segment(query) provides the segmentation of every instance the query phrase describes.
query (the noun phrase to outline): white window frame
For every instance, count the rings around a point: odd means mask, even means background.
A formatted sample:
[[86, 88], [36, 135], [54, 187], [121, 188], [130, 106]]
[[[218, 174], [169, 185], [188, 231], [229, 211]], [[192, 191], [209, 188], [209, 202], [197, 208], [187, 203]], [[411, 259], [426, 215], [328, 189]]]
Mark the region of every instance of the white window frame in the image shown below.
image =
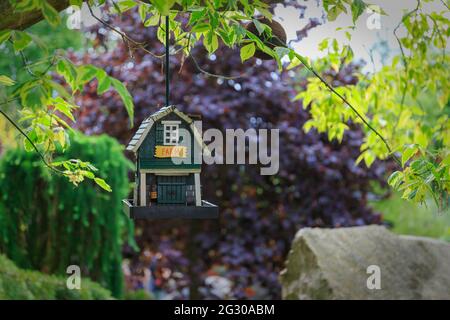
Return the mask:
[[161, 121], [161, 122], [164, 127], [163, 135], [163, 139], [164, 145], [173, 146], [178, 145], [179, 135], [179, 125], [182, 121]]

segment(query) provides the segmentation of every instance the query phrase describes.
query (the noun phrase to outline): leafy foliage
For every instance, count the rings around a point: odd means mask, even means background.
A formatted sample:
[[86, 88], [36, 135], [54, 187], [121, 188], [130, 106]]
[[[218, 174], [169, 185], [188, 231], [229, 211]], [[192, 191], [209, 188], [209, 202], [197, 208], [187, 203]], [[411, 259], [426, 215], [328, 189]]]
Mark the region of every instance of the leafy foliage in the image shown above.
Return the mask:
[[49, 276], [36, 271], [21, 270], [11, 261], [7, 259], [4, 255], [0, 255], [0, 300], [50, 300], [54, 299], [65, 300], [73, 300], [77, 299], [88, 300], [92, 299], [97, 300], [101, 300], [112, 299], [110, 292], [99, 285], [85, 278], [82, 281], [82, 285], [80, 290], [71, 290], [66, 287], [66, 277]]
[[[406, 36], [398, 39], [403, 54], [394, 58], [392, 63], [373, 75], [359, 75], [359, 82], [355, 85], [336, 88], [338, 92], [354, 105], [376, 131], [364, 126], [366, 134], [357, 162], [364, 161], [369, 167], [376, 158], [383, 159], [395, 155], [399, 156], [399, 169], [390, 176], [389, 183], [394, 189], [402, 191], [404, 199], [424, 203], [431, 196], [440, 208], [448, 207], [450, 182], [450, 123], [449, 119], [450, 111], [448, 66], [450, 61], [446, 51], [448, 37], [442, 34], [450, 31], [450, 21], [437, 12], [429, 13], [422, 11], [422, 6], [419, 1], [417, 8], [405, 14], [400, 25], [404, 26], [407, 31]], [[312, 117], [305, 125], [305, 131], [315, 127], [319, 132], [327, 132], [330, 139], [342, 139], [342, 134], [348, 127], [349, 121], [362, 123], [361, 118], [335, 95], [331, 95], [327, 87], [317, 77], [311, 77], [306, 91], [298, 94], [297, 98], [302, 99], [305, 106], [309, 106]], [[339, 70], [348, 60], [350, 47], [339, 48], [337, 42], [329, 43], [326, 39], [321, 48], [328, 51], [328, 55], [314, 63], [315, 71], [322, 72], [332, 68]], [[377, 132], [385, 139], [380, 139]]]
[[[133, 101], [125, 85], [106, 76], [103, 70], [87, 65], [76, 66], [66, 59], [64, 51], [54, 47], [53, 39], [45, 39], [39, 34], [35, 34], [34, 31], [43, 31], [38, 28], [32, 28], [28, 30], [0, 30], [0, 48], [10, 56], [13, 54], [21, 58], [22, 69], [28, 76], [24, 76], [21, 71], [11, 75], [0, 75], [0, 86], [6, 86], [7, 97], [6, 101], [1, 101], [0, 104], [15, 104], [19, 105], [21, 131], [25, 148], [29, 151], [33, 150], [39, 152], [44, 162], [53, 171], [65, 176], [76, 185], [83, 180], [86, 175], [81, 174], [79, 168], [66, 163], [64, 170], [59, 170], [52, 160], [54, 152], [64, 152], [70, 144], [69, 137], [71, 125], [75, 120], [72, 114], [73, 110], [79, 107], [74, 104], [75, 95], [81, 93], [85, 84], [96, 78], [99, 82], [99, 93], [103, 93], [111, 88], [115, 89], [122, 99], [130, 118], [130, 124], [133, 124]], [[57, 11], [46, 0], [38, 1], [30, 1], [10, 1], [16, 11], [25, 13], [34, 10], [40, 10], [50, 26], [54, 27], [61, 26], [62, 19]], [[88, 177], [95, 175], [91, 178], [106, 190], [110, 189], [107, 183], [99, 178], [95, 177], [96, 170], [90, 170]], [[60, 74], [69, 87], [63, 85], [55, 77], [55, 73]]]
[[[94, 164], [101, 166], [106, 170], [100, 176], [108, 179], [112, 188], [110, 194], [101, 193], [99, 188], [93, 184], [84, 184], [75, 189], [63, 176], [49, 174], [35, 154], [18, 149], [7, 152], [2, 158], [0, 164], [0, 192], [1, 196], [0, 211], [0, 250], [21, 267], [60, 274], [64, 274], [68, 265], [75, 264], [82, 268], [82, 274], [91, 277], [110, 289], [116, 297], [122, 293], [121, 250], [124, 235], [132, 235], [132, 226], [121, 210], [121, 199], [127, 196], [129, 188], [127, 173], [131, 165], [122, 155], [123, 149], [115, 140], [105, 136], [89, 138], [76, 133], [72, 138], [72, 146], [65, 156], [82, 156]], [[83, 167], [82, 163], [72, 160], [69, 162]], [[128, 240], [133, 246], [133, 240], [131, 236]]]
[[[326, 60], [312, 64], [307, 58], [289, 48], [274, 45], [268, 42], [273, 36], [271, 27], [254, 19], [257, 12], [269, 20], [273, 19], [268, 4], [260, 0], [250, 1], [218, 0], [214, 1], [190, 0], [152, 0], [148, 3], [136, 0], [119, 0], [106, 7], [110, 13], [122, 14], [136, 7], [139, 13], [138, 19], [147, 27], [159, 26], [156, 31], [159, 41], [164, 42], [166, 32], [170, 32], [174, 48], [188, 56], [197, 43], [201, 43], [210, 55], [215, 53], [221, 43], [230, 48], [241, 47], [241, 60], [246, 61], [259, 50], [276, 60], [279, 69], [283, 69], [282, 58], [289, 58], [291, 68], [302, 65], [310, 71], [313, 76], [306, 91], [299, 96], [311, 103], [312, 119], [306, 125], [306, 129], [315, 128], [322, 132], [327, 132], [330, 139], [336, 138], [340, 140], [350, 121], [364, 124], [366, 134], [359, 161], [364, 160], [368, 166], [377, 158], [397, 157], [406, 158], [404, 153], [430, 164], [421, 167], [425, 172], [418, 177], [415, 169], [408, 170], [409, 163], [401, 163], [402, 175], [395, 174], [400, 183], [396, 186], [404, 191], [404, 198], [420, 202], [429, 194], [442, 206], [447, 206], [449, 201], [449, 173], [448, 128], [447, 110], [449, 101], [447, 69], [449, 60], [445, 54], [450, 22], [445, 15], [449, 8], [443, 1], [443, 12], [422, 12], [422, 2], [429, 2], [433, 0], [418, 0], [416, 9], [406, 14], [399, 25], [406, 28], [406, 36], [398, 40], [402, 53], [402, 67], [397, 66], [398, 61], [353, 86], [334, 88], [320, 74], [324, 69], [324, 61], [330, 61], [333, 68], [339, 68], [342, 63], [352, 58], [351, 48], [347, 46], [340, 50], [336, 41], [332, 41], [332, 49]], [[104, 93], [111, 84], [123, 100], [131, 120], [133, 116], [133, 105], [132, 98], [123, 85], [116, 81], [106, 78], [104, 73], [92, 66], [81, 66], [77, 69], [69, 63], [59, 62], [57, 68], [72, 88], [72, 95], [82, 89], [84, 85], [96, 76], [99, 82], [98, 93]], [[61, 92], [47, 75], [42, 74], [38, 78], [18, 86], [14, 92], [20, 97], [22, 105], [34, 113], [39, 106], [51, 105], [51, 93], [56, 90], [69, 104], [71, 95], [66, 92]], [[333, 20], [342, 14], [351, 14], [354, 26], [366, 8], [384, 15], [383, 10], [362, 0], [327, 0], [322, 3], [328, 19]], [[417, 126], [422, 115], [416, 113], [421, 88], [425, 88], [437, 97], [441, 114], [431, 126]], [[38, 123], [45, 128], [43, 133], [30, 125], [33, 141], [53, 151], [55, 141], [62, 141], [61, 136], [55, 136], [55, 131], [64, 130], [65, 125], [56, 114], [54, 120]], [[18, 11], [40, 10], [50, 24], [57, 25], [60, 20], [54, 9], [44, 0], [38, 1], [13, 1]], [[16, 30], [2, 30], [0, 36], [2, 42], [10, 40], [15, 51], [20, 54], [33, 42], [33, 37], [27, 32]], [[118, 33], [127, 44], [130, 52], [141, 49], [150, 54], [145, 43], [137, 41], [107, 22], [103, 24]], [[417, 138], [425, 144], [415, 154], [411, 154], [408, 145], [417, 144]], [[257, 30], [255, 34], [246, 29], [243, 24], [253, 20]], [[170, 31], [165, 28], [161, 16], [170, 16]], [[87, 4], [103, 6], [106, 0], [95, 2], [91, 0]], [[70, 1], [75, 5], [81, 5], [82, 1]], [[43, 111], [54, 115], [48, 107]], [[38, 113], [34, 118], [43, 119]], [[327, 45], [322, 44], [320, 48], [325, 49]], [[5, 78], [7, 84], [14, 83]], [[384, 85], [385, 80], [389, 82], [389, 86]], [[62, 59], [55, 55], [56, 60]]]

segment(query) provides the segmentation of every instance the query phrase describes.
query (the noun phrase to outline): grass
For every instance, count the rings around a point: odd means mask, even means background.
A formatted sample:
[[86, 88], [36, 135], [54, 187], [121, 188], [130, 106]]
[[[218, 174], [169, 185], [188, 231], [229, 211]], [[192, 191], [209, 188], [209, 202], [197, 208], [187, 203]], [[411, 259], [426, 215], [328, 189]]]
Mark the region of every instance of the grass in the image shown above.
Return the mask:
[[4, 255], [0, 254], [0, 300], [56, 300], [89, 300], [93, 299], [98, 300], [112, 299], [111, 293], [98, 284], [86, 279], [82, 279], [80, 290], [72, 290], [68, 289], [66, 283], [68, 277], [60, 276], [48, 275], [35, 271], [21, 269], [16, 266], [11, 260], [7, 259]]
[[450, 241], [450, 209], [439, 213], [435, 204], [431, 201], [424, 205], [417, 205], [402, 199], [395, 193], [391, 198], [381, 201], [371, 202], [374, 209], [383, 214], [384, 221], [388, 222], [392, 226], [391, 229], [394, 233], [401, 234], [430, 237], [443, 240]]

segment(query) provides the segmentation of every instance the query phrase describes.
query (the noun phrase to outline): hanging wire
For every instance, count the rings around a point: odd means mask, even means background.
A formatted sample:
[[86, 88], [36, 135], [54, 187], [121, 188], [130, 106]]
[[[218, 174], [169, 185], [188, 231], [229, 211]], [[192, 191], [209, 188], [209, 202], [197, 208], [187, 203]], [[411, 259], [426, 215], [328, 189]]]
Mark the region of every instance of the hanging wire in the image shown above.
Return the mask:
[[165, 32], [165, 87], [166, 93], [165, 91], [166, 97], [166, 106], [169, 106], [170, 102], [170, 80], [169, 57], [169, 42], [170, 38], [169, 27], [169, 16], [165, 16], [165, 25], [166, 23]]

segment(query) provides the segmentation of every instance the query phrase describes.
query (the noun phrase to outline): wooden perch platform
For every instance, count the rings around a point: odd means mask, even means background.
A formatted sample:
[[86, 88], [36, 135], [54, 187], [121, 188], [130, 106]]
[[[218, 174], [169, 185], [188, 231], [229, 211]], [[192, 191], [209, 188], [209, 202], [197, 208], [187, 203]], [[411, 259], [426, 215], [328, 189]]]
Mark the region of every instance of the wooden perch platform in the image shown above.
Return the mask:
[[136, 206], [133, 205], [133, 200], [129, 199], [130, 200], [123, 200], [123, 209], [125, 214], [131, 219], [215, 219], [219, 218], [219, 210], [217, 206], [206, 201], [202, 200], [202, 206], [169, 205]]

